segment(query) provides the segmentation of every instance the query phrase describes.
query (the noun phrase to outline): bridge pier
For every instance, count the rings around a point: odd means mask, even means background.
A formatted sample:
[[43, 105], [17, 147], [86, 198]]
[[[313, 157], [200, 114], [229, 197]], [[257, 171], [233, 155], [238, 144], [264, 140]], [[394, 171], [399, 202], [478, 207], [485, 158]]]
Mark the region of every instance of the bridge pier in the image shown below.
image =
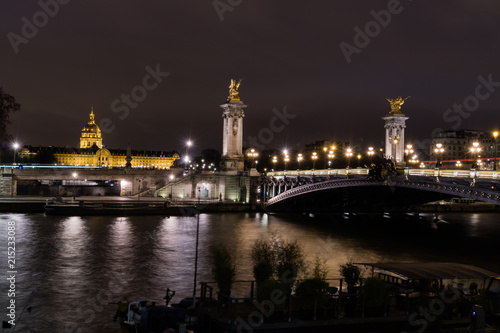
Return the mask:
[[0, 181], [0, 196], [7, 197], [9, 197], [17, 195], [17, 180], [16, 180], [11, 168], [2, 168], [1, 172]]

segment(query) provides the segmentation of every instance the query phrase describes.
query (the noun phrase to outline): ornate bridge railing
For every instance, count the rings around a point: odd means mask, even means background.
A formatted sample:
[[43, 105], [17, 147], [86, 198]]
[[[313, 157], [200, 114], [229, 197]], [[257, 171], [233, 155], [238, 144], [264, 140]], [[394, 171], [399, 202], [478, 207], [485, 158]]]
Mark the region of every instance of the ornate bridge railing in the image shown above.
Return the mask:
[[[452, 169], [448, 170], [444, 169], [416, 169], [404, 168], [404, 175], [433, 177], [466, 178], [489, 179], [500, 179], [500, 171], [492, 170], [477, 170], [473, 169], [469, 170]], [[295, 170], [283, 171], [269, 172], [265, 175], [269, 177], [281, 177], [286, 176], [290, 177], [297, 176], [315, 176], [338, 175], [368, 175], [370, 169], [364, 168], [354, 168], [352, 169], [331, 169], [309, 170]]]
[[380, 181], [355, 179], [346, 179], [344, 180], [326, 180], [326, 181], [302, 185], [288, 190], [273, 197], [268, 200], [268, 205], [272, 205], [289, 198], [317, 191], [346, 187], [367, 186], [383, 186], [402, 187], [442, 193], [462, 197], [471, 198], [482, 201], [500, 205], [500, 192], [494, 190], [490, 190], [463, 185], [451, 184], [444, 184], [428, 181], [430, 182], [422, 181], [418, 182], [404, 181], [398, 181], [385, 183]]

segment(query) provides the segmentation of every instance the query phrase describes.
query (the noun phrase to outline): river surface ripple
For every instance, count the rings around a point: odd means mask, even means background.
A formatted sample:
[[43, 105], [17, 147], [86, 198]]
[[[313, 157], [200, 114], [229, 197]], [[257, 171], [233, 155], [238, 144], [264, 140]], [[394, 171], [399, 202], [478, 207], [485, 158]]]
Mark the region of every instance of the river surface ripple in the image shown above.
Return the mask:
[[[166, 288], [177, 291], [173, 303], [192, 295], [195, 257], [196, 217], [173, 217], [147, 216], [125, 217], [61, 217], [38, 214], [0, 214], [0, 270], [2, 278], [0, 282], [0, 303], [2, 320], [8, 320], [6, 307], [9, 303], [7, 273], [7, 229], [9, 220], [16, 223], [16, 324], [14, 332], [119, 332], [118, 324], [112, 322], [116, 307], [111, 304], [126, 295], [129, 300], [147, 299], [162, 304]], [[358, 262], [403, 261], [444, 261], [471, 264], [500, 272], [500, 213], [449, 213], [436, 216], [429, 214], [377, 215], [341, 215], [316, 217], [295, 215], [271, 215], [260, 213], [226, 213], [222, 214], [200, 214], [198, 281], [212, 281], [208, 249], [212, 244], [225, 244], [237, 254], [237, 280], [253, 280], [249, 250], [255, 240], [277, 232], [287, 239], [297, 239], [303, 247], [308, 260], [312, 262], [317, 254], [326, 260], [330, 277], [338, 277], [338, 266], [350, 260]], [[238, 297], [243, 297], [249, 288], [248, 284], [240, 284], [234, 287]]]

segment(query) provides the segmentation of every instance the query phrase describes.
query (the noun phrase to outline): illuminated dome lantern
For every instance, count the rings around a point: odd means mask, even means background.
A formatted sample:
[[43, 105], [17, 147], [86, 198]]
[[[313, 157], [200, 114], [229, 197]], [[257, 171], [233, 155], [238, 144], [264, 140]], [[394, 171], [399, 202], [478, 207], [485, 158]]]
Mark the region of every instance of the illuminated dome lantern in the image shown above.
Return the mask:
[[93, 106], [91, 110], [89, 122], [83, 127], [80, 142], [80, 148], [84, 149], [87, 148], [92, 148], [94, 144], [99, 148], [102, 148], [102, 143], [101, 130], [95, 122], [93, 111]]

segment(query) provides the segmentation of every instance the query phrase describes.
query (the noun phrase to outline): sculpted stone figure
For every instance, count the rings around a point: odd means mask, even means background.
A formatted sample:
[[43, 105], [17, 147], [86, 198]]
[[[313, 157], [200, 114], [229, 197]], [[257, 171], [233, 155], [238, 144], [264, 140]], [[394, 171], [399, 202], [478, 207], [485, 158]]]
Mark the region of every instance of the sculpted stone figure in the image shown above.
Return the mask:
[[243, 79], [240, 79], [237, 83], [235, 79], [231, 79], [231, 82], [229, 88], [229, 92], [228, 101], [231, 102], [241, 102], [238, 91], [240, 85]]
[[401, 114], [401, 110], [400, 112], [401, 107], [404, 103], [406, 99], [407, 99], [411, 96], [409, 96], [403, 99], [404, 98], [400, 97], [400, 96], [394, 99], [390, 98], [387, 98], [391, 106], [391, 112], [389, 113], [397, 113]]

